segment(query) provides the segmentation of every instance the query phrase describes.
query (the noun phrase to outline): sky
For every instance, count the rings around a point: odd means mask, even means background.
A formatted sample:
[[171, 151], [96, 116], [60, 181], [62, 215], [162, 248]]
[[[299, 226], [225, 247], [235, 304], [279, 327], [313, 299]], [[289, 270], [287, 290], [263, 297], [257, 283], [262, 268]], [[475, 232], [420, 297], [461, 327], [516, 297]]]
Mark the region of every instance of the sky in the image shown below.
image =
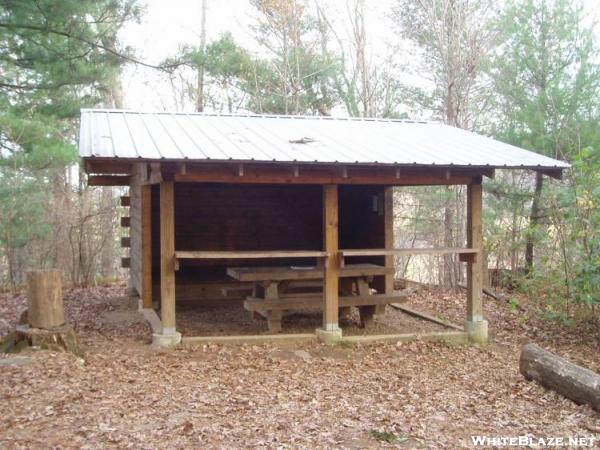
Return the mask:
[[[174, 56], [182, 44], [197, 45], [200, 40], [201, 0], [140, 0], [146, 11], [139, 24], [129, 24], [121, 31], [120, 41], [134, 50], [137, 58], [152, 64], [158, 64], [170, 56]], [[231, 32], [238, 43], [253, 52], [260, 53], [261, 49], [253, 35], [251, 27], [255, 22], [256, 18], [248, 0], [207, 0], [207, 42], [217, 38], [226, 31]], [[165, 77], [153, 70], [138, 66], [128, 65], [123, 74], [124, 106], [128, 109], [159, 110], [173, 110], [179, 107], [173, 99], [173, 92]], [[367, 0], [367, 12], [366, 23], [373, 50], [385, 48], [386, 41], [393, 37], [390, 20], [386, 17], [394, 0]], [[327, 3], [332, 12], [330, 20], [335, 22], [340, 15], [345, 13], [345, 0], [318, 0]], [[347, 30], [339, 28], [340, 35], [343, 40]]]
[[[182, 44], [197, 45], [200, 39], [201, 0], [139, 0], [146, 10], [139, 24], [128, 24], [121, 32], [120, 39], [123, 44], [132, 48], [139, 59], [152, 64], [158, 64], [166, 58], [174, 56]], [[177, 102], [172, 88], [165, 77], [154, 70], [128, 64], [123, 74], [124, 107], [128, 109], [157, 110], [171, 110], [180, 109], [181, 105]], [[251, 28], [256, 19], [248, 0], [207, 0], [207, 42], [217, 38], [225, 31], [231, 32], [238, 43], [251, 51], [258, 53], [262, 50], [254, 38]], [[389, 43], [398, 43], [389, 15], [395, 0], [366, 0], [367, 9], [366, 24], [370, 47], [375, 59], [384, 57]], [[332, 12], [330, 19], [343, 40], [349, 31], [341, 25], [344, 21], [346, 0], [315, 0], [326, 4]], [[600, 0], [584, 0], [589, 12], [587, 20], [594, 21], [600, 16]], [[600, 40], [600, 26], [595, 27]]]

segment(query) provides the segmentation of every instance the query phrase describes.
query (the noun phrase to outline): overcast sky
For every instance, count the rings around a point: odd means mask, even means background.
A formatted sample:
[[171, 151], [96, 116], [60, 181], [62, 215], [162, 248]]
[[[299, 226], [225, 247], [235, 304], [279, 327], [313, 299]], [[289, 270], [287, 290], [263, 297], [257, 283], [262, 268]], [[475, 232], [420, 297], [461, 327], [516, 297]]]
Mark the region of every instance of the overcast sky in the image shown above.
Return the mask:
[[[199, 40], [201, 9], [201, 0], [141, 0], [141, 4], [145, 6], [145, 13], [140, 24], [129, 24], [123, 29], [120, 37], [122, 42], [135, 50], [137, 57], [150, 63], [156, 64], [168, 57], [176, 54], [179, 47], [183, 44], [197, 45]], [[247, 0], [208, 0], [207, 21], [207, 41], [217, 38], [225, 31], [230, 31], [242, 46], [255, 52], [261, 51], [252, 33], [251, 27], [255, 22], [255, 15]], [[129, 65], [123, 75], [125, 107], [130, 109], [163, 110], [171, 110], [177, 108], [172, 90], [164, 77], [152, 70]], [[366, 19], [368, 37], [372, 51], [376, 57], [383, 57], [387, 47], [386, 43], [393, 43], [396, 37], [388, 15], [395, 0], [366, 0], [368, 10]], [[330, 19], [336, 21], [342, 39], [347, 32], [342, 26], [345, 10], [346, 0], [317, 0], [326, 3], [333, 12]], [[588, 16], [592, 21], [600, 15], [600, 0], [585, 0], [590, 12]], [[596, 28], [600, 37], [600, 27]]]

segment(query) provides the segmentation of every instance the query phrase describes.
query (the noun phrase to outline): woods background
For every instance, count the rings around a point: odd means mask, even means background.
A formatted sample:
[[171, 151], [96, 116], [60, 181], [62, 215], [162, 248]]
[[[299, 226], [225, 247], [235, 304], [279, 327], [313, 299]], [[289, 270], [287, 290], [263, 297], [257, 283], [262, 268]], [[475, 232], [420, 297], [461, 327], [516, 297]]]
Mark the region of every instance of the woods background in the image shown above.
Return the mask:
[[[179, 51], [157, 65], [142, 60], [120, 38], [123, 27], [144, 17], [144, 5], [134, 0], [0, 0], [0, 211], [1, 281], [6, 288], [18, 289], [28, 268], [58, 267], [73, 285], [86, 286], [124, 276], [120, 265], [119, 188], [88, 188], [79, 171], [76, 148], [79, 111], [82, 107], [126, 108], [122, 84], [122, 71], [133, 66], [154, 72], [177, 110], [375, 117], [438, 120], [573, 163], [561, 182], [523, 171], [499, 171], [494, 180], [485, 180], [485, 246], [494, 282], [543, 298], [546, 317], [566, 322], [597, 315], [600, 275], [600, 126], [600, 55], [593, 22], [588, 16], [585, 2], [577, 0], [394, 0], [386, 13], [395, 39], [374, 51], [372, 21], [367, 20], [374, 2], [367, 0], [248, 0], [252, 13], [246, 22], [255, 41], [250, 44], [236, 41], [231, 32], [209, 40], [205, 29], [211, 26], [211, 0], [199, 0], [198, 45], [182, 44]], [[397, 188], [395, 195], [396, 239], [398, 247], [464, 246], [465, 190], [460, 187]], [[450, 254], [438, 260], [398, 259], [399, 276], [454, 288], [464, 279], [460, 264]]]

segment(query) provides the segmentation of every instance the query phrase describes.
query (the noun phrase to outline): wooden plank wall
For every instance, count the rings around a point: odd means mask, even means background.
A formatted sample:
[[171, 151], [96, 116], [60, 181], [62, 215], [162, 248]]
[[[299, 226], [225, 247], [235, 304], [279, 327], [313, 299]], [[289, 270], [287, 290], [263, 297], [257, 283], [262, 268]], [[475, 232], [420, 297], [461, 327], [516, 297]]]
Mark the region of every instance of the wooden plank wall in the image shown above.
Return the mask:
[[139, 296], [143, 296], [142, 277], [142, 206], [142, 182], [141, 178], [142, 168], [142, 164], [133, 164], [129, 193], [130, 197], [130, 226], [129, 230], [130, 236], [130, 265], [129, 269], [130, 279], [130, 287], [134, 289]]
[[[340, 187], [339, 211], [340, 249], [348, 249], [385, 248], [385, 200], [384, 195], [385, 187], [372, 185], [349, 185]], [[369, 263], [385, 265], [385, 257], [374, 256], [376, 257], [355, 257], [346, 259], [348, 263]], [[372, 287], [376, 288], [379, 292], [385, 292], [385, 277], [375, 277]]]

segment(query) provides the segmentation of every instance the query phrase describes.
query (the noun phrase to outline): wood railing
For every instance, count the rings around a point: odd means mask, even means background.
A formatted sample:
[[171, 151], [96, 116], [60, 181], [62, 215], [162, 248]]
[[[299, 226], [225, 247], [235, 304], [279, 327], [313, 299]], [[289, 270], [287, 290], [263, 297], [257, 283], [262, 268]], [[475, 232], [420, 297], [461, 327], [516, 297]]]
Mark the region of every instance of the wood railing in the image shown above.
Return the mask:
[[[179, 267], [179, 261], [189, 259], [267, 259], [290, 258], [327, 258], [331, 255], [326, 251], [303, 250], [273, 250], [269, 251], [175, 251], [176, 271]], [[370, 256], [387, 256], [391, 255], [395, 256], [412, 255], [435, 255], [458, 254], [461, 261], [468, 261], [472, 262], [479, 252], [479, 249], [469, 248], [405, 248], [383, 249], [347, 249], [339, 250], [338, 255], [341, 267], [344, 266], [345, 257]]]
[[325, 251], [302, 250], [277, 250], [273, 251], [175, 251], [175, 270], [178, 270], [180, 260], [191, 259], [268, 259], [272, 258], [276, 259], [281, 258], [326, 258], [330, 255]]
[[367, 256], [399, 256], [422, 255], [435, 255], [458, 254], [461, 261], [468, 262], [472, 262], [480, 250], [473, 248], [463, 248], [443, 247], [441, 248], [405, 248], [383, 249], [344, 249], [339, 251], [340, 263], [343, 266], [346, 257]]

